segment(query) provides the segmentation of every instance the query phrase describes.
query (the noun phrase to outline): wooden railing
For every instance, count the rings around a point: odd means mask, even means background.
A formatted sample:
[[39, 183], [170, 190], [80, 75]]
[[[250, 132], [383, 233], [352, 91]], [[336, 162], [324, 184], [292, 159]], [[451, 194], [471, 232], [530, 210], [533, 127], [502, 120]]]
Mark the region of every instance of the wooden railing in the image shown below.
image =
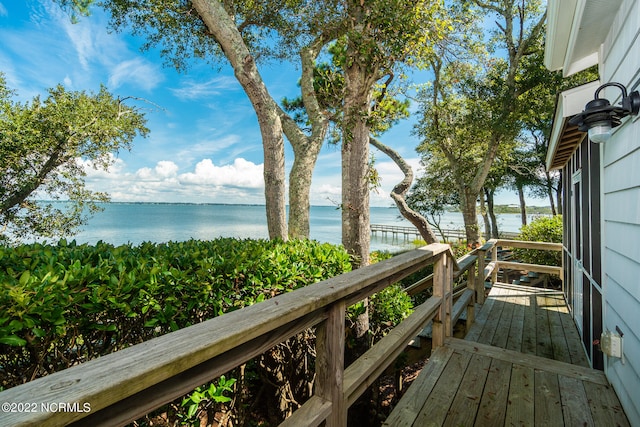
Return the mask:
[[[498, 239], [492, 239], [477, 249], [478, 259], [478, 280], [484, 288], [484, 283], [489, 277], [492, 284], [498, 281], [497, 275], [500, 269], [506, 269], [523, 270], [558, 275], [563, 281], [563, 266], [553, 266], [521, 263], [504, 260], [499, 260], [498, 253], [499, 248], [511, 248], [530, 249], [552, 251], [562, 251], [562, 243], [535, 242], [514, 240]], [[478, 303], [482, 304], [484, 300], [483, 292], [478, 292]], [[489, 252], [491, 255], [491, 260], [487, 265], [486, 258]]]
[[[280, 426], [316, 426], [324, 422], [329, 426], [346, 426], [347, 409], [395, 360], [428, 322], [433, 321], [432, 347], [441, 346], [462, 313], [467, 310], [467, 327], [473, 322], [475, 302], [484, 302], [485, 280], [490, 276], [495, 283], [499, 268], [516, 268], [562, 275], [562, 268], [515, 263], [498, 259], [498, 246], [561, 251], [561, 244], [503, 240], [493, 240], [456, 261], [448, 245], [434, 244], [401, 254], [382, 262], [335, 277], [151, 340], [1, 392], [0, 401], [17, 411], [0, 413], [0, 425], [23, 426], [72, 425], [105, 426], [124, 425], [216, 378], [308, 328], [316, 329], [316, 374], [314, 395]], [[413, 313], [346, 369], [344, 368], [345, 314], [347, 307], [432, 264], [434, 273], [405, 289], [412, 295], [432, 287], [432, 297], [414, 309]]]
[[[314, 395], [284, 422], [283, 426], [316, 426], [325, 421], [327, 426], [345, 426], [348, 408], [398, 356], [429, 320], [433, 320], [433, 346], [438, 347], [451, 333], [456, 311], [468, 310], [473, 319], [474, 297], [473, 279], [468, 281], [463, 303], [459, 302], [453, 307], [453, 278], [459, 268], [448, 245], [433, 244], [394, 257], [388, 260], [341, 275], [151, 340], [1, 392], [0, 402], [28, 405], [34, 411], [7, 412], [0, 414], [3, 425], [20, 426], [73, 425], [110, 426], [126, 424], [214, 379], [304, 330], [314, 327], [316, 331], [316, 374]], [[346, 369], [344, 368], [345, 308], [430, 265], [435, 266], [432, 280], [433, 296], [416, 308], [412, 314]], [[45, 410], [53, 403], [72, 407], [73, 411]]]

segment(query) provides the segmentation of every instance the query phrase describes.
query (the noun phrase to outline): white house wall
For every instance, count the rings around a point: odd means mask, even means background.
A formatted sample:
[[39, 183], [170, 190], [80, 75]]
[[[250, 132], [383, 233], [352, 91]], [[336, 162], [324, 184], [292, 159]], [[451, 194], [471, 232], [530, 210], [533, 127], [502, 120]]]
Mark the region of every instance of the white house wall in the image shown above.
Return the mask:
[[[624, 363], [618, 359], [605, 360], [605, 371], [620, 399], [632, 425], [640, 427], [640, 121], [637, 117], [627, 118], [623, 126], [619, 127], [608, 142], [603, 145], [602, 194], [603, 229], [603, 276], [604, 310], [603, 329], [615, 332], [617, 326], [623, 333]], [[640, 0], [625, 0], [619, 10], [601, 51], [600, 76], [602, 82], [618, 82], [624, 84], [629, 90], [638, 89], [640, 76]], [[618, 96], [619, 89], [610, 88], [605, 92], [609, 100]]]

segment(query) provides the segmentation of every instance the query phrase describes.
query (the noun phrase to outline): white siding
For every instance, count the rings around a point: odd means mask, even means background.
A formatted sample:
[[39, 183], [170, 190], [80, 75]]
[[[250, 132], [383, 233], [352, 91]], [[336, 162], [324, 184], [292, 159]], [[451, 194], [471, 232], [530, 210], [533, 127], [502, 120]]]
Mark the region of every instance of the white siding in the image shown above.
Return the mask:
[[[605, 371], [623, 405], [632, 425], [640, 427], [640, 119], [633, 117], [617, 130], [610, 141], [603, 146], [602, 204], [603, 220], [603, 281], [604, 313], [603, 330], [615, 331], [617, 325], [623, 332], [625, 363], [617, 359], [605, 360]], [[611, 30], [602, 48], [601, 82], [620, 82], [631, 90], [640, 78], [640, 1], [625, 0], [619, 10]], [[610, 99], [618, 95], [616, 88], [606, 90], [606, 94]]]

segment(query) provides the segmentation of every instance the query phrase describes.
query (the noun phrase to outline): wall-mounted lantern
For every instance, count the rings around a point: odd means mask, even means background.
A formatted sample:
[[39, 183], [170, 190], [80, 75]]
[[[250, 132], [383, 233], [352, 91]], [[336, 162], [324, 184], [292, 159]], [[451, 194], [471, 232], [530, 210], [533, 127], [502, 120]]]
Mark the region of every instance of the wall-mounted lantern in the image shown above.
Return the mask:
[[[625, 86], [619, 83], [612, 82], [603, 84], [595, 91], [594, 100], [587, 103], [583, 112], [576, 115], [568, 121], [571, 125], [577, 125], [580, 131], [588, 131], [589, 138], [592, 142], [599, 143], [604, 143], [610, 138], [612, 128], [619, 126], [622, 118], [631, 115], [636, 115], [640, 110], [640, 92], [634, 91], [628, 95]], [[609, 86], [614, 86], [619, 88], [622, 92], [622, 97], [621, 106], [612, 106], [608, 100], [604, 98], [599, 98], [599, 94], [601, 90]]]

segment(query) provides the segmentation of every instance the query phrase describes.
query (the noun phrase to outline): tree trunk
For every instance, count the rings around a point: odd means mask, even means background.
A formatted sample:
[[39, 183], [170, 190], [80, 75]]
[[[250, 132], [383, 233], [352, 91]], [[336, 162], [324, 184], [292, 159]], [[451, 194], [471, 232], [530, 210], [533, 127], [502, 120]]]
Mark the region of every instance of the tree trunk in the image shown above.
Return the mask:
[[369, 181], [370, 173], [369, 156], [369, 140], [370, 130], [367, 121], [370, 105], [370, 89], [367, 84], [366, 69], [355, 64], [346, 69], [345, 75], [346, 91], [344, 112], [345, 116], [343, 132], [342, 155], [342, 237], [343, 246], [353, 258], [352, 262], [355, 268], [369, 265], [370, 240]]
[[288, 237], [295, 239], [304, 239], [309, 238], [310, 232], [310, 189], [313, 171], [318, 157], [318, 152], [310, 152], [312, 147], [307, 147], [310, 149], [303, 149], [300, 147], [297, 151], [294, 147], [295, 157], [289, 176], [289, 212]]
[[488, 213], [491, 219], [491, 237], [496, 239], [499, 238], [499, 233], [497, 219], [494, 208], [494, 198], [495, 190], [491, 189], [487, 191], [487, 207]]
[[265, 201], [268, 230], [270, 238], [280, 238], [286, 240], [287, 236], [287, 229], [286, 220], [284, 142], [282, 125], [278, 112], [278, 106], [270, 95], [256, 67], [255, 60], [249, 51], [232, 19], [225, 10], [222, 2], [203, 0], [193, 0], [193, 4], [205, 24], [220, 45], [234, 70], [234, 74], [248, 96], [257, 115], [263, 143], [264, 161]]
[[517, 189], [518, 191], [519, 200], [522, 226], [526, 226], [527, 224], [527, 219], [526, 204], [523, 187], [522, 185], [518, 185]]
[[547, 186], [547, 192], [549, 200], [552, 213], [553, 216], [556, 216], [557, 214], [556, 206], [555, 205], [553, 195], [553, 186], [551, 177], [548, 171], [545, 170], [545, 174]]
[[316, 58], [324, 40], [318, 39], [301, 49], [300, 53], [302, 66], [301, 87], [303, 103], [309, 120], [311, 124], [311, 136], [306, 135], [295, 122], [285, 112], [279, 109], [284, 131], [293, 148], [294, 154], [294, 162], [289, 177], [289, 227], [288, 234], [290, 238], [302, 239], [309, 238], [310, 232], [310, 190], [313, 172], [320, 151], [326, 135], [329, 123], [319, 104], [314, 87], [314, 70]]
[[480, 212], [483, 219], [484, 225], [484, 234], [485, 240], [489, 240], [491, 237], [491, 224], [486, 208], [485, 200], [488, 199], [488, 193], [485, 187], [483, 190], [484, 196], [479, 198], [480, 202]]
[[474, 248], [480, 245], [480, 239], [478, 222], [477, 217], [477, 207], [476, 205], [477, 195], [465, 188], [465, 191], [460, 193], [461, 201], [461, 208], [465, 227], [465, 231], [467, 240], [467, 244]]
[[563, 186], [563, 176], [564, 175], [560, 174], [558, 184], [556, 191], [557, 212], [561, 214], [563, 211], [563, 202], [562, 198]]
[[416, 227], [427, 244], [437, 243], [438, 239], [425, 218], [417, 212], [411, 209], [407, 204], [405, 198], [406, 192], [410, 189], [413, 179], [413, 173], [409, 164], [394, 150], [372, 137], [370, 137], [370, 143], [375, 147], [389, 156], [402, 171], [404, 175], [404, 179], [394, 187], [390, 195], [395, 202], [401, 214]]
[[[370, 260], [370, 226], [369, 195], [370, 181], [369, 142], [370, 130], [368, 122], [370, 111], [373, 82], [367, 68], [356, 62], [345, 68], [344, 120], [342, 128], [342, 244], [350, 255], [353, 268], [358, 268], [368, 265]], [[354, 352], [357, 356], [365, 353], [370, 344], [368, 338], [369, 322], [368, 299], [364, 299], [364, 311], [355, 319], [354, 332], [356, 342]]]

